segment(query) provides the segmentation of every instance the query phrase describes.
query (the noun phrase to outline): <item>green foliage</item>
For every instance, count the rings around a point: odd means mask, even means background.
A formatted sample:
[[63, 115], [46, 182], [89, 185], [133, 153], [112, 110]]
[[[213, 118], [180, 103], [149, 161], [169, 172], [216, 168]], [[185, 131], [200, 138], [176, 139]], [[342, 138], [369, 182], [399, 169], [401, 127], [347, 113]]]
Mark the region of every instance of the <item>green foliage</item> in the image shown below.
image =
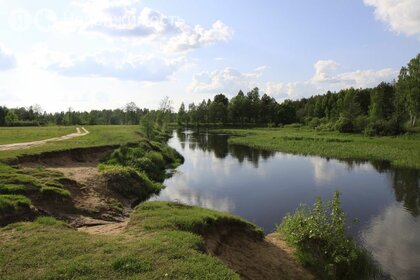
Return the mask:
[[153, 139], [155, 132], [155, 119], [153, 115], [149, 113], [148, 113], [141, 118], [140, 123], [141, 130], [148, 139]]
[[353, 132], [354, 128], [353, 124], [351, 119], [344, 117], [340, 117], [335, 124], [335, 129], [340, 132], [343, 133], [349, 133]]
[[345, 215], [340, 204], [340, 195], [337, 190], [332, 201], [323, 202], [319, 197], [313, 207], [302, 206], [292, 215], [287, 215], [277, 229], [285, 238], [288, 242], [296, 247], [298, 251], [297, 255], [302, 263], [312, 269], [323, 279], [370, 279], [377, 275], [378, 271], [370, 257], [369, 253], [359, 246], [350, 238], [346, 235], [346, 231]]

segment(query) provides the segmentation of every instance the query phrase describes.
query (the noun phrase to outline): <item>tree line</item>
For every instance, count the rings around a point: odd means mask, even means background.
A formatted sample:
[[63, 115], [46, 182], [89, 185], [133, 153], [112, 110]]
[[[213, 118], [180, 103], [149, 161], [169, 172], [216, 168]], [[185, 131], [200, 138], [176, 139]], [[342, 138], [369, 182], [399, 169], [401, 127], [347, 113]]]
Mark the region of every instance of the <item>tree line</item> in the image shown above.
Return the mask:
[[229, 100], [224, 94], [217, 94], [213, 100], [203, 100], [200, 104], [190, 103], [187, 108], [182, 102], [177, 114], [178, 125], [189, 126], [195, 126], [215, 124], [242, 126], [249, 125], [259, 125], [278, 126], [299, 123], [321, 130], [345, 132], [363, 132], [370, 135], [391, 135], [398, 134], [409, 128], [415, 127], [420, 114], [420, 53], [414, 58], [406, 66], [402, 67], [397, 82], [387, 83], [383, 82], [374, 88], [360, 89], [350, 88], [311, 97], [293, 101], [288, 99], [281, 103], [277, 103], [275, 99], [266, 94], [260, 95], [259, 89], [255, 88], [246, 94], [242, 91]]
[[130, 102], [122, 108], [111, 110], [94, 110], [81, 112], [79, 111], [75, 111], [70, 107], [66, 112], [48, 113], [42, 110], [40, 106], [37, 105], [26, 108], [9, 108], [0, 106], [0, 126], [36, 126], [53, 124], [58, 125], [130, 125], [139, 124], [141, 118], [152, 111], [148, 109], [140, 109], [135, 103]]

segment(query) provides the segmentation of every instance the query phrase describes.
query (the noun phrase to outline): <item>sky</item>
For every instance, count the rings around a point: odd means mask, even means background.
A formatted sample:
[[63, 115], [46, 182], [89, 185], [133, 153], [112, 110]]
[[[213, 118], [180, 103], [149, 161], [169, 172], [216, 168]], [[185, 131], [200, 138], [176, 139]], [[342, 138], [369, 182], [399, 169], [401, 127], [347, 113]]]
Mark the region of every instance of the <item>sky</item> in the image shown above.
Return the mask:
[[420, 52], [420, 0], [320, 0], [316, 1], [292, 0], [241, 1], [237, 0], [73, 0], [68, 1], [60, 0], [0, 0], [0, 105], [11, 107], [26, 107], [37, 104], [49, 112], [64, 111], [71, 107], [76, 110], [107, 109], [122, 108], [127, 102], [135, 102], [139, 107], [157, 108], [160, 101], [166, 96], [173, 100], [175, 109], [183, 102], [189, 103], [211, 98], [220, 92], [232, 98], [240, 90], [246, 91], [258, 86], [261, 94], [267, 93], [281, 102], [287, 99], [296, 99], [352, 87], [374, 87], [382, 81], [390, 82], [397, 77], [400, 68]]

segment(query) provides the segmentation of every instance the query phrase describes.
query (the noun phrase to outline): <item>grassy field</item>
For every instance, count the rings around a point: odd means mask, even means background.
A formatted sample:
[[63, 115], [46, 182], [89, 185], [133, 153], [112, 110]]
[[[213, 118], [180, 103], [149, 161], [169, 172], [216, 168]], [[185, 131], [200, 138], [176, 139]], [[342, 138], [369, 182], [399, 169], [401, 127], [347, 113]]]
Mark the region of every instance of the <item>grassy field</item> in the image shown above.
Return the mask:
[[202, 231], [221, 223], [226, 224], [230, 223], [246, 231], [253, 231], [257, 236], [262, 234], [261, 229], [237, 217], [209, 210], [172, 203], [160, 202], [147, 202], [137, 207], [133, 213], [129, 224], [123, 233], [117, 236], [95, 236], [79, 232], [52, 218], [40, 218], [32, 223], [19, 223], [10, 225], [0, 230], [0, 279], [7, 279], [240, 279], [237, 275], [216, 258], [208, 255], [204, 252], [204, 241], [201, 235]]
[[[84, 126], [90, 133], [88, 135], [62, 141], [53, 142], [40, 146], [22, 150], [0, 151], [0, 159], [14, 158], [15, 157], [27, 154], [38, 154], [44, 152], [60, 150], [64, 150], [72, 148], [91, 147], [97, 146], [121, 144], [138, 141], [141, 137], [137, 132], [141, 129], [137, 125], [131, 126], [124, 126]], [[18, 140], [13, 138], [13, 132], [6, 128], [7, 136], [1, 135], [1, 139], [7, 143], [28, 142], [26, 141], [40, 140], [40, 138], [36, 138], [43, 132], [45, 136], [44, 139], [56, 136], [64, 135], [75, 131], [75, 127], [70, 127], [66, 128], [60, 127], [50, 127], [46, 128], [40, 127], [35, 127], [31, 128], [24, 128], [22, 135], [26, 135]], [[48, 137], [45, 131], [48, 131]], [[19, 127], [15, 130], [19, 131]], [[2, 134], [4, 132], [0, 130]]]
[[237, 144], [274, 151], [308, 155], [316, 155], [320, 156], [340, 159], [359, 160], [385, 160], [390, 161], [392, 165], [401, 167], [420, 168], [420, 134], [404, 135], [392, 137], [368, 137], [358, 134], [344, 134], [332, 132], [323, 132], [304, 127], [298, 128], [287, 127], [285, 128], [261, 129], [222, 129], [213, 131], [231, 134], [233, 136], [228, 140], [232, 144]]
[[76, 127], [52, 126], [47, 127], [0, 127], [0, 145], [6, 144], [10, 144], [43, 140], [51, 138], [65, 135], [76, 132]]

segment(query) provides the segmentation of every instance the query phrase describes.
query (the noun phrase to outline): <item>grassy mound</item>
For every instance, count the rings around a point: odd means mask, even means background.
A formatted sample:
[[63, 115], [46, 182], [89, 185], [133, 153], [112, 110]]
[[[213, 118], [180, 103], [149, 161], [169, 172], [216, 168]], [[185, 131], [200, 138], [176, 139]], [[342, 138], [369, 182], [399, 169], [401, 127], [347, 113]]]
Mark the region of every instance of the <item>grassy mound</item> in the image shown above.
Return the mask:
[[163, 279], [239, 279], [239, 277], [219, 260], [205, 253], [203, 239], [197, 232], [204, 232], [213, 226], [222, 223], [229, 223], [255, 234], [262, 234], [261, 230], [255, 226], [243, 220], [233, 216], [209, 210], [181, 205], [176, 203], [154, 202], [148, 202], [135, 208], [129, 227], [119, 236], [94, 236], [75, 231], [64, 224], [51, 218], [39, 218], [33, 223], [21, 223], [10, 225], [0, 230], [0, 237], [8, 242], [0, 242], [0, 279], [7, 279]]
[[30, 219], [37, 210], [35, 206], [37, 202], [50, 203], [60, 203], [69, 199], [71, 195], [69, 191], [65, 189], [63, 183], [65, 180], [61, 173], [40, 168], [26, 168], [22, 169], [13, 167], [0, 163], [0, 224], [3, 225], [13, 221]]

